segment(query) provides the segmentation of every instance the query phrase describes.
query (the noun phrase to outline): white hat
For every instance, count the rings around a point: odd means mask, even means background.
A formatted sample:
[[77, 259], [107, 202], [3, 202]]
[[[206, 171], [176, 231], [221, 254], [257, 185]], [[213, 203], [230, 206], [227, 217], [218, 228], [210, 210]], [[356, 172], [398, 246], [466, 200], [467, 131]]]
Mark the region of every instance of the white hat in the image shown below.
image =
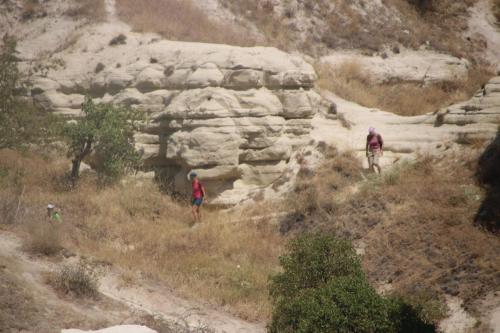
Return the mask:
[[47, 208], [50, 209], [54, 209], [55, 207], [56, 206], [52, 204], [48, 204]]

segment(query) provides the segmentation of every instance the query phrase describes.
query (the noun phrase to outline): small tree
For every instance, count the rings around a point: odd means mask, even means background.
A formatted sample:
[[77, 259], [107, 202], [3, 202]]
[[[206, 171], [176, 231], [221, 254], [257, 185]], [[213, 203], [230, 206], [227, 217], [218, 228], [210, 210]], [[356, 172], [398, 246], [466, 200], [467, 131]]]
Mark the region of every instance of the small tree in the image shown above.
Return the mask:
[[140, 161], [140, 157], [134, 147], [134, 134], [142, 117], [138, 111], [127, 108], [114, 106], [110, 104], [94, 104], [90, 97], [86, 97], [82, 107], [83, 117], [79, 120], [68, 123], [64, 128], [64, 132], [69, 141], [69, 154], [72, 158], [71, 180], [75, 181], [79, 176], [79, 172], [82, 161], [93, 153], [97, 162], [97, 172], [101, 179], [113, 180], [117, 179], [129, 170], [137, 167]]
[[46, 141], [52, 137], [51, 128], [51, 124], [55, 123], [56, 118], [41, 112], [18, 96], [26, 89], [26, 83], [18, 68], [18, 62], [15, 39], [14, 39], [5, 34], [0, 51], [0, 149], [5, 148], [15, 148], [30, 143], [39, 143]]

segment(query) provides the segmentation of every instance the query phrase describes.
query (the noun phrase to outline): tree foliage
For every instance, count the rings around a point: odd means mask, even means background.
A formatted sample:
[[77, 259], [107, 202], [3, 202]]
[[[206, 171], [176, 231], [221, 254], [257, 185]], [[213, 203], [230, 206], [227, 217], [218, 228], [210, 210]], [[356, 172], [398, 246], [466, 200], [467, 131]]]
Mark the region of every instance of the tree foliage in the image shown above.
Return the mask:
[[141, 119], [141, 115], [138, 111], [109, 104], [95, 104], [90, 97], [86, 97], [82, 107], [83, 118], [70, 122], [65, 126], [64, 131], [69, 143], [69, 154], [72, 158], [73, 165], [71, 175], [73, 180], [78, 179], [81, 162], [92, 155], [93, 160], [98, 174], [102, 180], [109, 181], [115, 180], [124, 175], [127, 171], [137, 167], [140, 162], [140, 157], [134, 147], [134, 134]]
[[51, 124], [55, 122], [55, 118], [39, 111], [32, 105], [19, 96], [26, 88], [26, 82], [23, 78], [19, 70], [15, 39], [14, 39], [5, 34], [0, 51], [0, 148], [16, 148], [31, 143], [41, 143], [50, 139], [53, 136]]
[[291, 241], [288, 245], [286, 254], [279, 259], [284, 271], [271, 278], [270, 293], [274, 307], [272, 320], [268, 328], [270, 333], [370, 333], [435, 332], [434, 324], [425, 322], [422, 318], [420, 308], [414, 304], [409, 304], [400, 297], [392, 297], [386, 298], [379, 295], [369, 283], [362, 270], [361, 263], [351, 244], [327, 234], [305, 234]]

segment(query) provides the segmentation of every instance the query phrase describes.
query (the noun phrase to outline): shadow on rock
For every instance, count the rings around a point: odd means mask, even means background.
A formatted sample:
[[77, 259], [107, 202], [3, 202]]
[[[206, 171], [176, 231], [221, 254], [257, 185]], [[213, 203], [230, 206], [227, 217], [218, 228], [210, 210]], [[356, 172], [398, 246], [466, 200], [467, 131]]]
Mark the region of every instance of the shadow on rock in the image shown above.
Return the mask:
[[477, 178], [479, 182], [487, 191], [486, 197], [480, 207], [475, 218], [475, 223], [483, 227], [494, 234], [500, 234], [500, 130], [495, 139], [488, 146], [479, 159], [477, 174]]

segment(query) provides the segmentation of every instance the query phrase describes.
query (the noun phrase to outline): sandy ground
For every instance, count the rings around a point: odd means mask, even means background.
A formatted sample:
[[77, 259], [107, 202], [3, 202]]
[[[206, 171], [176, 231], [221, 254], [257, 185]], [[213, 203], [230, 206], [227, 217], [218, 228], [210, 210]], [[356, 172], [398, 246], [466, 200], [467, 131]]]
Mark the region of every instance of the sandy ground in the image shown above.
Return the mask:
[[172, 291], [163, 285], [144, 280], [137, 284], [124, 284], [119, 270], [114, 268], [109, 268], [104, 272], [100, 282], [99, 292], [104, 296], [102, 301], [98, 304], [73, 303], [69, 300], [62, 300], [44, 283], [43, 274], [52, 271], [66, 262], [75, 260], [75, 258], [67, 259], [60, 263], [53, 263], [40, 258], [33, 258], [26, 255], [22, 250], [22, 244], [20, 239], [12, 233], [0, 231], [0, 257], [7, 257], [21, 265], [19, 274], [25, 277], [26, 281], [44, 301], [58, 307], [65, 307], [71, 309], [76, 317], [81, 316], [82, 319], [92, 318], [97, 321], [121, 323], [133, 313], [143, 313], [152, 315], [165, 321], [183, 326], [188, 326], [194, 329], [201, 327], [208, 327], [216, 333], [256, 333], [265, 332], [265, 325], [246, 322], [222, 311], [210, 307], [204, 304], [182, 299], [174, 295]]

